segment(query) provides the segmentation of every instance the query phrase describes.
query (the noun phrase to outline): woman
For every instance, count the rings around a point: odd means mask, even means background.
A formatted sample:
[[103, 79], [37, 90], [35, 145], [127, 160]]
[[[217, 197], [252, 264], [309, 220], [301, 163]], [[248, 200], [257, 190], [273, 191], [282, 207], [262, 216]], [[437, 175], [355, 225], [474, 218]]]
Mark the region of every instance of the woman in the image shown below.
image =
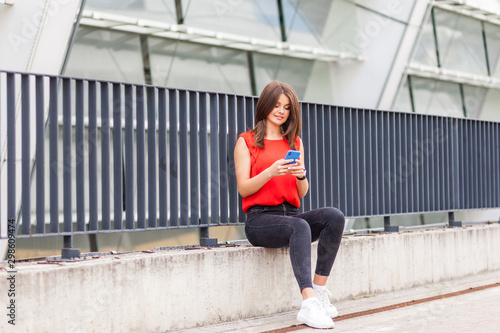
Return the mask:
[[[300, 199], [305, 196], [309, 188], [304, 161], [304, 148], [299, 135], [301, 128], [300, 107], [296, 94], [289, 85], [277, 81], [269, 83], [263, 90], [256, 105], [255, 128], [240, 135], [237, 141], [234, 154], [238, 190], [243, 199], [243, 209], [247, 215], [245, 230], [247, 238], [252, 245], [273, 248], [289, 246], [293, 271], [299, 285], [303, 300], [297, 319], [309, 326], [317, 328], [330, 328], [334, 326], [332, 318], [339, 314], [329, 299], [330, 292], [324, 288], [334, 262], [341, 241], [344, 225], [344, 215], [336, 208], [323, 208], [299, 213]], [[311, 242], [318, 240], [318, 256], [314, 278], [311, 278]], [[300, 150], [300, 158], [291, 164], [284, 158], [288, 150]]]

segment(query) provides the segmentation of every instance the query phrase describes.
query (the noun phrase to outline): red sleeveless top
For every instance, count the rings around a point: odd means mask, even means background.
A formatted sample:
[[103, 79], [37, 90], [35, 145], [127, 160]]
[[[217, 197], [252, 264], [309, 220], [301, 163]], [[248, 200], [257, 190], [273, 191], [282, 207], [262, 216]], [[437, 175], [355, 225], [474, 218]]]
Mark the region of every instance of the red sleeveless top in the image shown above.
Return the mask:
[[[300, 203], [296, 182], [296, 177], [288, 174], [282, 176], [274, 177], [267, 182], [260, 190], [253, 194], [242, 199], [242, 208], [245, 213], [248, 213], [249, 208], [254, 205], [279, 205], [286, 201], [294, 206], [299, 207]], [[250, 177], [254, 177], [269, 167], [278, 160], [284, 158], [290, 148], [287, 139], [277, 140], [265, 140], [263, 149], [254, 146], [254, 133], [249, 131], [240, 135], [244, 140], [250, 152], [251, 158], [251, 172]], [[297, 137], [295, 143], [296, 149], [299, 150], [301, 138]]]

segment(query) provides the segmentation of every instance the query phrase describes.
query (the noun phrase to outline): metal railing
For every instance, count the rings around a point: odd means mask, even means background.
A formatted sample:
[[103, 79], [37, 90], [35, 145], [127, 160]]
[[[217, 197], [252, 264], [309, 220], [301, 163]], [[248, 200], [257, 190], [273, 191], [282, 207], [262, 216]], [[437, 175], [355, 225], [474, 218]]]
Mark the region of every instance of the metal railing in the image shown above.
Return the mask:
[[[7, 184], [1, 184], [0, 200], [7, 200], [7, 212], [1, 216], [19, 225], [17, 237], [47, 236], [54, 235], [64, 236], [65, 249], [71, 249], [73, 235], [178, 228], [201, 228], [201, 242], [211, 244], [207, 229], [211, 226], [243, 224], [245, 219], [235, 180], [233, 153], [238, 134], [253, 126], [255, 97], [115, 82], [23, 73], [0, 72], [0, 108], [6, 119], [6, 133], [0, 135], [7, 143], [0, 152], [7, 157], [0, 170], [7, 173]], [[453, 223], [453, 211], [500, 207], [500, 123], [460, 118], [345, 107], [302, 102], [303, 129], [302, 136], [306, 153], [305, 159], [311, 186], [302, 206], [305, 210], [326, 206], [338, 207], [348, 217], [385, 216], [385, 231], [394, 231], [398, 228], [390, 224], [390, 215], [447, 211]], [[0, 236], [6, 238], [5, 222]]]

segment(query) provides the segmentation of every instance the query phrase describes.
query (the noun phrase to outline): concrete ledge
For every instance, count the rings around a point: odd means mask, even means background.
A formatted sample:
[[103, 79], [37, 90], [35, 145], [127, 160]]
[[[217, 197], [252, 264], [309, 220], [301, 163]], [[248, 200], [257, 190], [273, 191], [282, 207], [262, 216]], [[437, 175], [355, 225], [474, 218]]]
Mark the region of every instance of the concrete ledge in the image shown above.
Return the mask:
[[[8, 325], [5, 313], [0, 323], [1, 332], [162, 332], [254, 317], [298, 309], [300, 302], [300, 294], [292, 272], [287, 248], [267, 249], [245, 246], [213, 249], [181, 250], [108, 256], [80, 261], [54, 264], [18, 264], [16, 278], [16, 327]], [[344, 237], [328, 286], [338, 300], [404, 289], [458, 278], [500, 269], [500, 223], [450, 229], [440, 229], [404, 232], [396, 234], [383, 234]], [[6, 269], [0, 270], [0, 297], [7, 304], [7, 278], [6, 265], [2, 266]], [[312, 245], [314, 254], [317, 246], [316, 242]]]

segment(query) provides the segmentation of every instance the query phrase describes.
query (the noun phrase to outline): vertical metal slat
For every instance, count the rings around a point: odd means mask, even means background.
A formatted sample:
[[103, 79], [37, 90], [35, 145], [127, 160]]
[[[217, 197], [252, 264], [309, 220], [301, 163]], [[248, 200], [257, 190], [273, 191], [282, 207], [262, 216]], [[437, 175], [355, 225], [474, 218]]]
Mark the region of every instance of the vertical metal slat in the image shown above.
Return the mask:
[[7, 217], [9, 221], [17, 222], [16, 211], [16, 157], [16, 142], [15, 119], [15, 75], [12, 73], [7, 73], [7, 147], [7, 201]]
[[188, 119], [187, 94], [185, 90], [179, 90], [179, 124], [180, 128], [179, 133], [180, 173], [180, 224], [186, 227], [189, 223], [189, 169], [188, 158], [189, 154], [188, 141]]
[[[301, 138], [303, 143], [304, 149], [304, 161], [306, 168], [310, 170], [309, 173], [311, 174], [312, 167], [310, 155], [311, 153], [311, 142], [310, 137], [311, 139], [310, 128], [310, 117], [309, 104], [302, 102], [300, 107], [302, 111], [302, 129]], [[311, 199], [312, 195], [310, 194], [305, 196], [305, 197], [301, 199], [303, 203], [303, 210], [308, 212], [311, 208]], [[310, 182], [313, 179], [309, 176]]]
[[346, 160], [346, 145], [346, 120], [345, 122], [346, 115], [345, 108], [340, 106], [338, 113], [338, 136], [339, 158], [339, 198], [339, 209], [343, 212], [345, 216], [352, 216], [350, 211], [348, 211], [347, 204], [347, 187]]
[[50, 182], [50, 233], [57, 233], [59, 229], [59, 189], [58, 185], [59, 179], [58, 146], [59, 135], [58, 112], [58, 79], [55, 77], [50, 77], [50, 90], [49, 113], [49, 140], [50, 144], [49, 148]]
[[144, 101], [144, 86], [136, 86], [136, 130], [137, 172], [137, 228], [142, 229], [146, 227], [146, 191], [145, 164], [146, 155], [145, 152], [145, 124]]
[[31, 195], [30, 191], [31, 179], [31, 165], [30, 142], [30, 76], [24, 73], [21, 77], [21, 90], [22, 108], [21, 112], [22, 132], [22, 140], [21, 144], [22, 148], [22, 213], [22, 234], [30, 234], [31, 218]]
[[227, 95], [221, 94], [219, 96], [219, 163], [220, 171], [219, 175], [220, 183], [219, 181], [220, 197], [220, 223], [224, 224], [228, 223], [228, 181], [227, 150]]
[[332, 107], [331, 126], [332, 131], [331, 135], [332, 143], [332, 182], [328, 185], [332, 187], [332, 203], [333, 207], [339, 208], [340, 189], [339, 160], [339, 144], [338, 113], [338, 108], [336, 107]]
[[237, 135], [237, 129], [236, 120], [237, 116], [236, 109], [236, 98], [234, 95], [230, 95], [228, 99], [228, 149], [229, 153], [228, 156], [229, 160], [228, 171], [228, 179], [229, 201], [229, 222], [233, 223], [237, 222], [238, 206], [238, 192], [235, 174], [234, 157], [233, 151], [236, 143]]
[[[309, 166], [310, 170], [311, 170], [309, 179], [312, 188], [319, 189], [318, 182], [319, 177], [318, 156], [317, 127], [317, 106], [314, 104], [309, 104], [309, 149], [310, 153]], [[315, 209], [319, 208], [318, 195], [318, 190], [316, 190], [310, 194], [311, 202], [311, 209]]]
[[198, 92], [189, 92], [189, 130], [190, 150], [189, 148], [190, 156], [190, 208], [191, 214], [190, 225], [199, 225], [200, 223], [199, 219], [200, 215], [199, 210], [199, 170], [198, 165], [199, 161], [198, 144]]
[[351, 148], [351, 168], [348, 169], [351, 170], [352, 191], [351, 195], [352, 205], [352, 214], [359, 217], [360, 211], [360, 199], [359, 195], [360, 181], [359, 154], [360, 149], [359, 130], [359, 114], [360, 110], [356, 108], [350, 108], [350, 118]]
[[36, 173], [37, 177], [36, 182], [36, 233], [41, 234], [45, 233], [45, 129], [44, 94], [44, 80], [43, 76], [36, 76]]
[[156, 95], [154, 87], [147, 87], [147, 104], [148, 126], [147, 130], [148, 142], [148, 228], [154, 228], [157, 226], [157, 204], [156, 181], [156, 102], [155, 104]]
[[218, 144], [218, 94], [210, 94], [210, 155], [211, 165], [210, 169], [211, 189], [212, 196], [211, 197], [211, 224], [218, 224], [219, 220], [219, 185]]
[[72, 177], [71, 169], [72, 165], [71, 142], [71, 83], [70, 79], [64, 78], [63, 81], [63, 162], [63, 181], [64, 211], [64, 217], [63, 228], [64, 232], [72, 232], [72, 193], [71, 189]]
[[134, 229], [135, 214], [134, 213], [134, 161], [133, 146], [134, 140], [133, 117], [133, 86], [127, 83], [124, 88], [125, 98], [125, 157], [124, 155], [125, 161], [125, 208], [126, 214], [125, 229]]
[[94, 231], [98, 229], [98, 199], [97, 190], [98, 186], [97, 177], [97, 98], [96, 81], [88, 81], [88, 103], [89, 125], [88, 131], [89, 159], [89, 230]]
[[317, 121], [315, 130], [316, 134], [317, 150], [317, 167], [316, 171], [317, 187], [317, 206], [318, 208], [326, 206], [325, 197], [325, 131], [324, 106], [322, 105], [316, 107], [316, 113], [315, 111]]
[[159, 179], [159, 227], [167, 227], [168, 214], [167, 179], [167, 112], [166, 89], [160, 88], [158, 90], [158, 159], [159, 167], [158, 169]]
[[334, 188], [332, 179], [333, 177], [333, 173], [332, 156], [333, 150], [332, 148], [334, 143], [332, 137], [331, 131], [332, 131], [331, 125], [332, 117], [332, 113], [331, 106], [324, 106], [323, 113], [323, 118], [324, 120], [323, 125], [325, 131], [323, 141], [324, 139], [324, 149], [325, 161], [324, 165], [325, 171], [325, 177], [324, 181], [325, 189], [325, 206], [332, 207], [334, 206], [333, 199], [333, 192]]
[[84, 191], [85, 187], [84, 176], [84, 122], [84, 84], [83, 80], [76, 80], [75, 83], [75, 109], [76, 115], [75, 138], [76, 172], [76, 195], [77, 231], [85, 231], [85, 202]]
[[201, 93], [199, 96], [199, 121], [200, 131], [199, 135], [200, 149], [200, 186], [201, 184], [200, 193], [200, 225], [209, 225], [209, 177], [208, 173], [209, 171], [208, 148], [208, 135], [207, 98], [207, 93]]
[[101, 98], [101, 169], [102, 177], [101, 175], [102, 189], [102, 230], [111, 230], [110, 221], [110, 178], [110, 126], [109, 103], [109, 84], [106, 82], [100, 82]]
[[123, 219], [123, 169], [122, 162], [123, 164], [122, 149], [122, 103], [121, 84], [115, 82], [113, 85], [113, 147], [114, 187], [114, 220], [113, 227], [116, 231], [122, 229]]
[[169, 172], [170, 186], [170, 226], [178, 226], [178, 183], [179, 179], [178, 160], [178, 131], [177, 108], [177, 90], [169, 90], [169, 152], [170, 150], [169, 158], [170, 174]]

